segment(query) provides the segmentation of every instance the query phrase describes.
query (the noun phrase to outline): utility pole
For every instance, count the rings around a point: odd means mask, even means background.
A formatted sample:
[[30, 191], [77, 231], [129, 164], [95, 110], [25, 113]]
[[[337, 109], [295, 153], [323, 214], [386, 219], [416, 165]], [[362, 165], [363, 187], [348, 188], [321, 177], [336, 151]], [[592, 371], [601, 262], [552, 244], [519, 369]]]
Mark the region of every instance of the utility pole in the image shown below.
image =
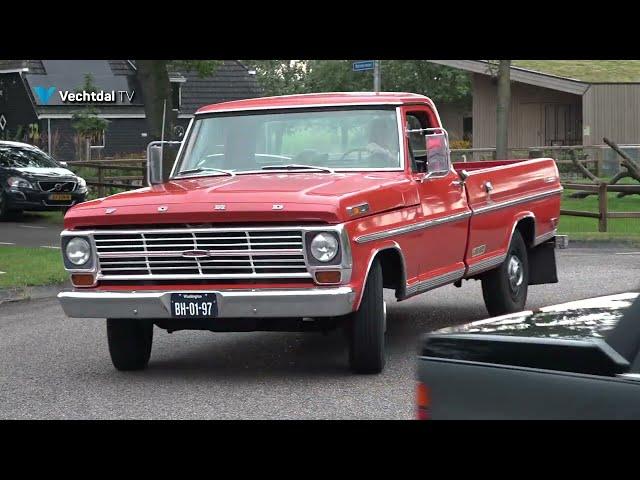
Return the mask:
[[509, 110], [510, 108], [510, 72], [511, 60], [500, 60], [498, 67], [497, 105], [496, 114], [496, 160], [507, 159], [508, 139]]
[[381, 81], [381, 69], [380, 60], [374, 60], [374, 92], [378, 92], [380, 91]]

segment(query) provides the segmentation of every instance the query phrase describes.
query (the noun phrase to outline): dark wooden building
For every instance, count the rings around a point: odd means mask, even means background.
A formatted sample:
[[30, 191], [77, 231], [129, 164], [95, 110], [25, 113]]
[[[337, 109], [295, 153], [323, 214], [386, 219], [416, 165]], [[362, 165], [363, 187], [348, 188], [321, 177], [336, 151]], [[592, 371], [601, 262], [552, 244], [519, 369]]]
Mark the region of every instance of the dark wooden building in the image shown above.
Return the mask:
[[[137, 78], [135, 61], [125, 60], [0, 60], [0, 139], [16, 140], [36, 144], [62, 161], [75, 160], [78, 156], [77, 134], [71, 123], [74, 113], [86, 111], [88, 103], [63, 102], [59, 92], [81, 89], [86, 75], [90, 74], [97, 89], [107, 92], [116, 92], [115, 99], [105, 102], [91, 102], [90, 106], [98, 117], [108, 120], [107, 128], [91, 150], [96, 156], [107, 157], [143, 153], [148, 142], [144, 103]], [[224, 61], [212, 76], [202, 77], [196, 72], [172, 70], [170, 76], [173, 92], [173, 102], [178, 105], [178, 119], [183, 131], [196, 110], [204, 105], [226, 101], [260, 96], [262, 92], [254, 73], [237, 60]], [[176, 134], [182, 133], [178, 127]]]

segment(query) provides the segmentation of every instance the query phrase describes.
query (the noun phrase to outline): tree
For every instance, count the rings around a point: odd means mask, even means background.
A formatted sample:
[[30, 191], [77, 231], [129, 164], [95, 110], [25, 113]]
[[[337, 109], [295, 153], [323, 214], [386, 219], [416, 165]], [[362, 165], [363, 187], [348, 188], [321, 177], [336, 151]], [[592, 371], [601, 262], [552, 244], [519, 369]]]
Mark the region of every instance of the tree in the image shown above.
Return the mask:
[[[102, 136], [108, 125], [109, 121], [97, 116], [97, 111], [93, 105], [88, 105], [82, 110], [73, 114], [71, 123], [73, 128], [77, 132], [75, 140], [76, 153], [80, 160], [89, 158], [89, 151], [87, 146], [97, 142]], [[77, 87], [74, 92], [79, 93], [83, 91], [90, 92], [97, 92], [98, 88], [94, 83], [92, 74], [85, 74], [84, 79], [84, 83], [81, 87]]]
[[[245, 63], [255, 69], [260, 83], [265, 90], [265, 95], [277, 95], [303, 93], [341, 91], [373, 91], [373, 71], [354, 72], [352, 66], [354, 60], [246, 60]], [[403, 91], [424, 94], [438, 102], [458, 102], [469, 101], [471, 93], [470, 78], [466, 72], [422, 60], [383, 60], [382, 65], [382, 91]]]
[[510, 72], [511, 60], [500, 60], [498, 64], [497, 79], [497, 96], [496, 119], [496, 159], [506, 159], [508, 146], [508, 126], [510, 102]]
[[169, 76], [169, 69], [183, 69], [189, 71], [195, 71], [202, 76], [212, 76], [222, 61], [212, 60], [180, 60], [176, 61], [166, 60], [136, 60], [137, 75], [144, 100], [145, 115], [147, 119], [150, 141], [159, 140], [162, 136], [163, 113], [165, 99], [166, 103], [165, 139], [171, 139], [171, 133], [177, 120], [177, 112], [173, 110], [171, 87]]
[[306, 85], [308, 66], [308, 61], [302, 60], [243, 60], [242, 62], [255, 70], [258, 82], [264, 90], [266, 95], [283, 95], [301, 93], [305, 93], [309, 90]]

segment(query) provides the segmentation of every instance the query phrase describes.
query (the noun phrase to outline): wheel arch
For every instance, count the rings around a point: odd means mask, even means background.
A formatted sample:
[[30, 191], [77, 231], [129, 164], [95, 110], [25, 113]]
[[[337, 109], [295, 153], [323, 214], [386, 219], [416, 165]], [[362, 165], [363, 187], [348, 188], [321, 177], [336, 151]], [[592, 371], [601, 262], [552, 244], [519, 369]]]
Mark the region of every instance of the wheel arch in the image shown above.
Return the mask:
[[531, 212], [526, 212], [518, 215], [513, 225], [509, 239], [508, 237], [507, 250], [516, 230], [520, 233], [527, 247], [530, 248], [534, 246], [536, 235], [536, 216]]
[[363, 287], [360, 292], [356, 304], [356, 309], [359, 308], [361, 302], [365, 284], [374, 261], [378, 259], [381, 264], [383, 279], [383, 288], [395, 289], [396, 298], [400, 299], [406, 297], [406, 288], [407, 280], [405, 259], [401, 248], [395, 241], [394, 243], [373, 249], [370, 255], [366, 271], [364, 276]]

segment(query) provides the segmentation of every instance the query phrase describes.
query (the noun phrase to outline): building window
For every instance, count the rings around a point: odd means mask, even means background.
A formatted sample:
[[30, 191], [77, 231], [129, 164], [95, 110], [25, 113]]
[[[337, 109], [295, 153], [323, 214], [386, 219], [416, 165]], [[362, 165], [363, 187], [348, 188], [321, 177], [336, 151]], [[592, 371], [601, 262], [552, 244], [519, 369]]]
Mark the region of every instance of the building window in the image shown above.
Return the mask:
[[463, 117], [463, 140], [467, 141], [472, 142], [473, 136], [473, 119], [470, 115], [469, 117]]
[[172, 102], [173, 110], [179, 110], [181, 107], [181, 90], [182, 82], [173, 82], [171, 83], [172, 93]]

